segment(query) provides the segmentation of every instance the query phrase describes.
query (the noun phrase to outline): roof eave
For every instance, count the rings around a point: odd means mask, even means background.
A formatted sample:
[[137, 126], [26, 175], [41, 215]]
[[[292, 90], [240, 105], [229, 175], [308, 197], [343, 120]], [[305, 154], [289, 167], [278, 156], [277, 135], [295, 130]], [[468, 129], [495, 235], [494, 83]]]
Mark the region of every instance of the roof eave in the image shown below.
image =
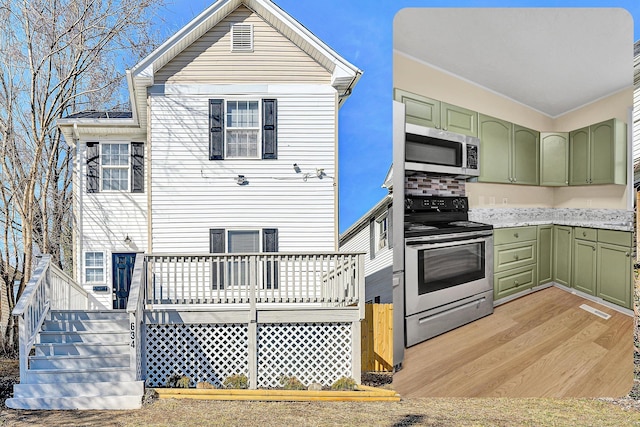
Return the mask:
[[363, 215], [353, 224], [339, 236], [339, 246], [341, 246], [345, 243], [344, 241], [352, 237], [365, 227], [369, 222], [371, 218], [375, 217], [380, 210], [387, 205], [392, 202], [392, 194], [387, 194], [373, 207]]
[[[305, 40], [305, 50], [310, 48], [322, 55], [333, 65], [332, 76], [332, 85], [338, 92], [341, 99], [340, 103], [344, 102], [362, 74], [362, 71], [341, 56], [290, 15], [271, 1], [259, 0], [219, 0], [197, 16], [130, 70], [132, 77], [137, 80], [147, 79], [146, 86], [153, 85], [155, 72], [190, 44], [189, 42], [180, 48], [179, 44], [190, 39], [195, 32], [195, 40], [219, 22], [225, 16], [215, 17], [215, 14], [220, 13], [226, 8], [232, 10], [243, 4], [253, 10], [261, 9], [282, 22]], [[306, 51], [312, 56], [312, 52]], [[268, 20], [268, 16], [263, 18]]]

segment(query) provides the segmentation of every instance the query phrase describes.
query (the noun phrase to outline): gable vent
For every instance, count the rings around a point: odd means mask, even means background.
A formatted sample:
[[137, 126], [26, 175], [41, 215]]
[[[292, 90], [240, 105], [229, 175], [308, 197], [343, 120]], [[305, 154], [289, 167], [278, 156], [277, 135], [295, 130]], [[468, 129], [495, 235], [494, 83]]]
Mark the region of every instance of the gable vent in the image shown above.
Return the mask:
[[250, 24], [233, 24], [231, 28], [231, 51], [253, 51], [253, 26]]

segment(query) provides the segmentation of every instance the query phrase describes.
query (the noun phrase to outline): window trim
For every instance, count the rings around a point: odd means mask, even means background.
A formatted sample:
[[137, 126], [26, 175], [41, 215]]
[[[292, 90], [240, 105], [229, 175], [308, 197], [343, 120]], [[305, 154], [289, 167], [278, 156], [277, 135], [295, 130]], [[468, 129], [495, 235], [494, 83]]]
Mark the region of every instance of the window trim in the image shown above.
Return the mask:
[[[132, 167], [131, 160], [132, 150], [131, 143], [127, 141], [107, 141], [99, 143], [99, 174], [100, 172], [99, 181], [99, 191], [109, 193], [127, 193], [131, 192], [131, 175]], [[104, 158], [103, 149], [107, 145], [123, 145], [127, 146], [127, 166], [119, 165], [115, 166], [109, 165], [105, 167], [102, 162]], [[124, 189], [119, 189], [115, 190], [111, 189], [105, 189], [103, 184], [105, 175], [104, 172], [105, 169], [113, 169], [126, 170], [127, 187]]]
[[[84, 283], [91, 284], [103, 284], [107, 283], [106, 268], [106, 255], [105, 251], [99, 251], [84, 251], [83, 258], [83, 275]], [[102, 254], [102, 267], [96, 266], [87, 266], [87, 254], [98, 254]], [[87, 271], [89, 268], [96, 269], [102, 269], [102, 275], [103, 281], [90, 281], [88, 278]]]
[[[264, 99], [258, 98], [224, 98], [224, 113], [223, 136], [223, 160], [261, 160], [263, 155], [262, 136], [264, 118], [262, 117], [263, 111], [262, 104]], [[229, 156], [228, 151], [228, 132], [236, 130], [257, 130], [256, 137], [256, 156]], [[243, 127], [229, 126], [227, 116], [229, 113], [229, 102], [257, 102], [257, 114], [258, 122], [256, 127]]]
[[[385, 248], [389, 247], [389, 227], [388, 212], [386, 212], [376, 218], [374, 230], [375, 234], [375, 243], [376, 253], [382, 250]], [[382, 234], [382, 227], [384, 223], [386, 225], [386, 229]], [[383, 239], [383, 235], [384, 233], [384, 241]]]

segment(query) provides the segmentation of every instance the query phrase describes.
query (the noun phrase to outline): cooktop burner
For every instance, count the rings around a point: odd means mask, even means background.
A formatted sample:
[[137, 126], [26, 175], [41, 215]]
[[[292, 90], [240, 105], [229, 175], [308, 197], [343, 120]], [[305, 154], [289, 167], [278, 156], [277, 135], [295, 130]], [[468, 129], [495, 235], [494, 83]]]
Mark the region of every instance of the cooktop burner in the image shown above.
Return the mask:
[[405, 201], [405, 238], [444, 234], [467, 233], [474, 231], [492, 230], [493, 226], [468, 220], [468, 201], [466, 197], [456, 196], [406, 196]]
[[436, 226], [429, 225], [423, 224], [409, 224], [408, 226], [408, 230], [415, 231], [433, 230], [439, 228]]

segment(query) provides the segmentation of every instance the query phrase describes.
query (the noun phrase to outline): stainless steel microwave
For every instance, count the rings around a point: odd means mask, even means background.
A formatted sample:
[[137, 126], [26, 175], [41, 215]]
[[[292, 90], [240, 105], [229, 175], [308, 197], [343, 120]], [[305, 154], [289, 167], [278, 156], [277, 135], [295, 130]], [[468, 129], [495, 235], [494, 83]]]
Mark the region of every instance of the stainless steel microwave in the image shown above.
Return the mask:
[[477, 138], [438, 129], [409, 124], [405, 124], [405, 170], [411, 170], [463, 176], [479, 176], [480, 172], [479, 151], [481, 141]]

